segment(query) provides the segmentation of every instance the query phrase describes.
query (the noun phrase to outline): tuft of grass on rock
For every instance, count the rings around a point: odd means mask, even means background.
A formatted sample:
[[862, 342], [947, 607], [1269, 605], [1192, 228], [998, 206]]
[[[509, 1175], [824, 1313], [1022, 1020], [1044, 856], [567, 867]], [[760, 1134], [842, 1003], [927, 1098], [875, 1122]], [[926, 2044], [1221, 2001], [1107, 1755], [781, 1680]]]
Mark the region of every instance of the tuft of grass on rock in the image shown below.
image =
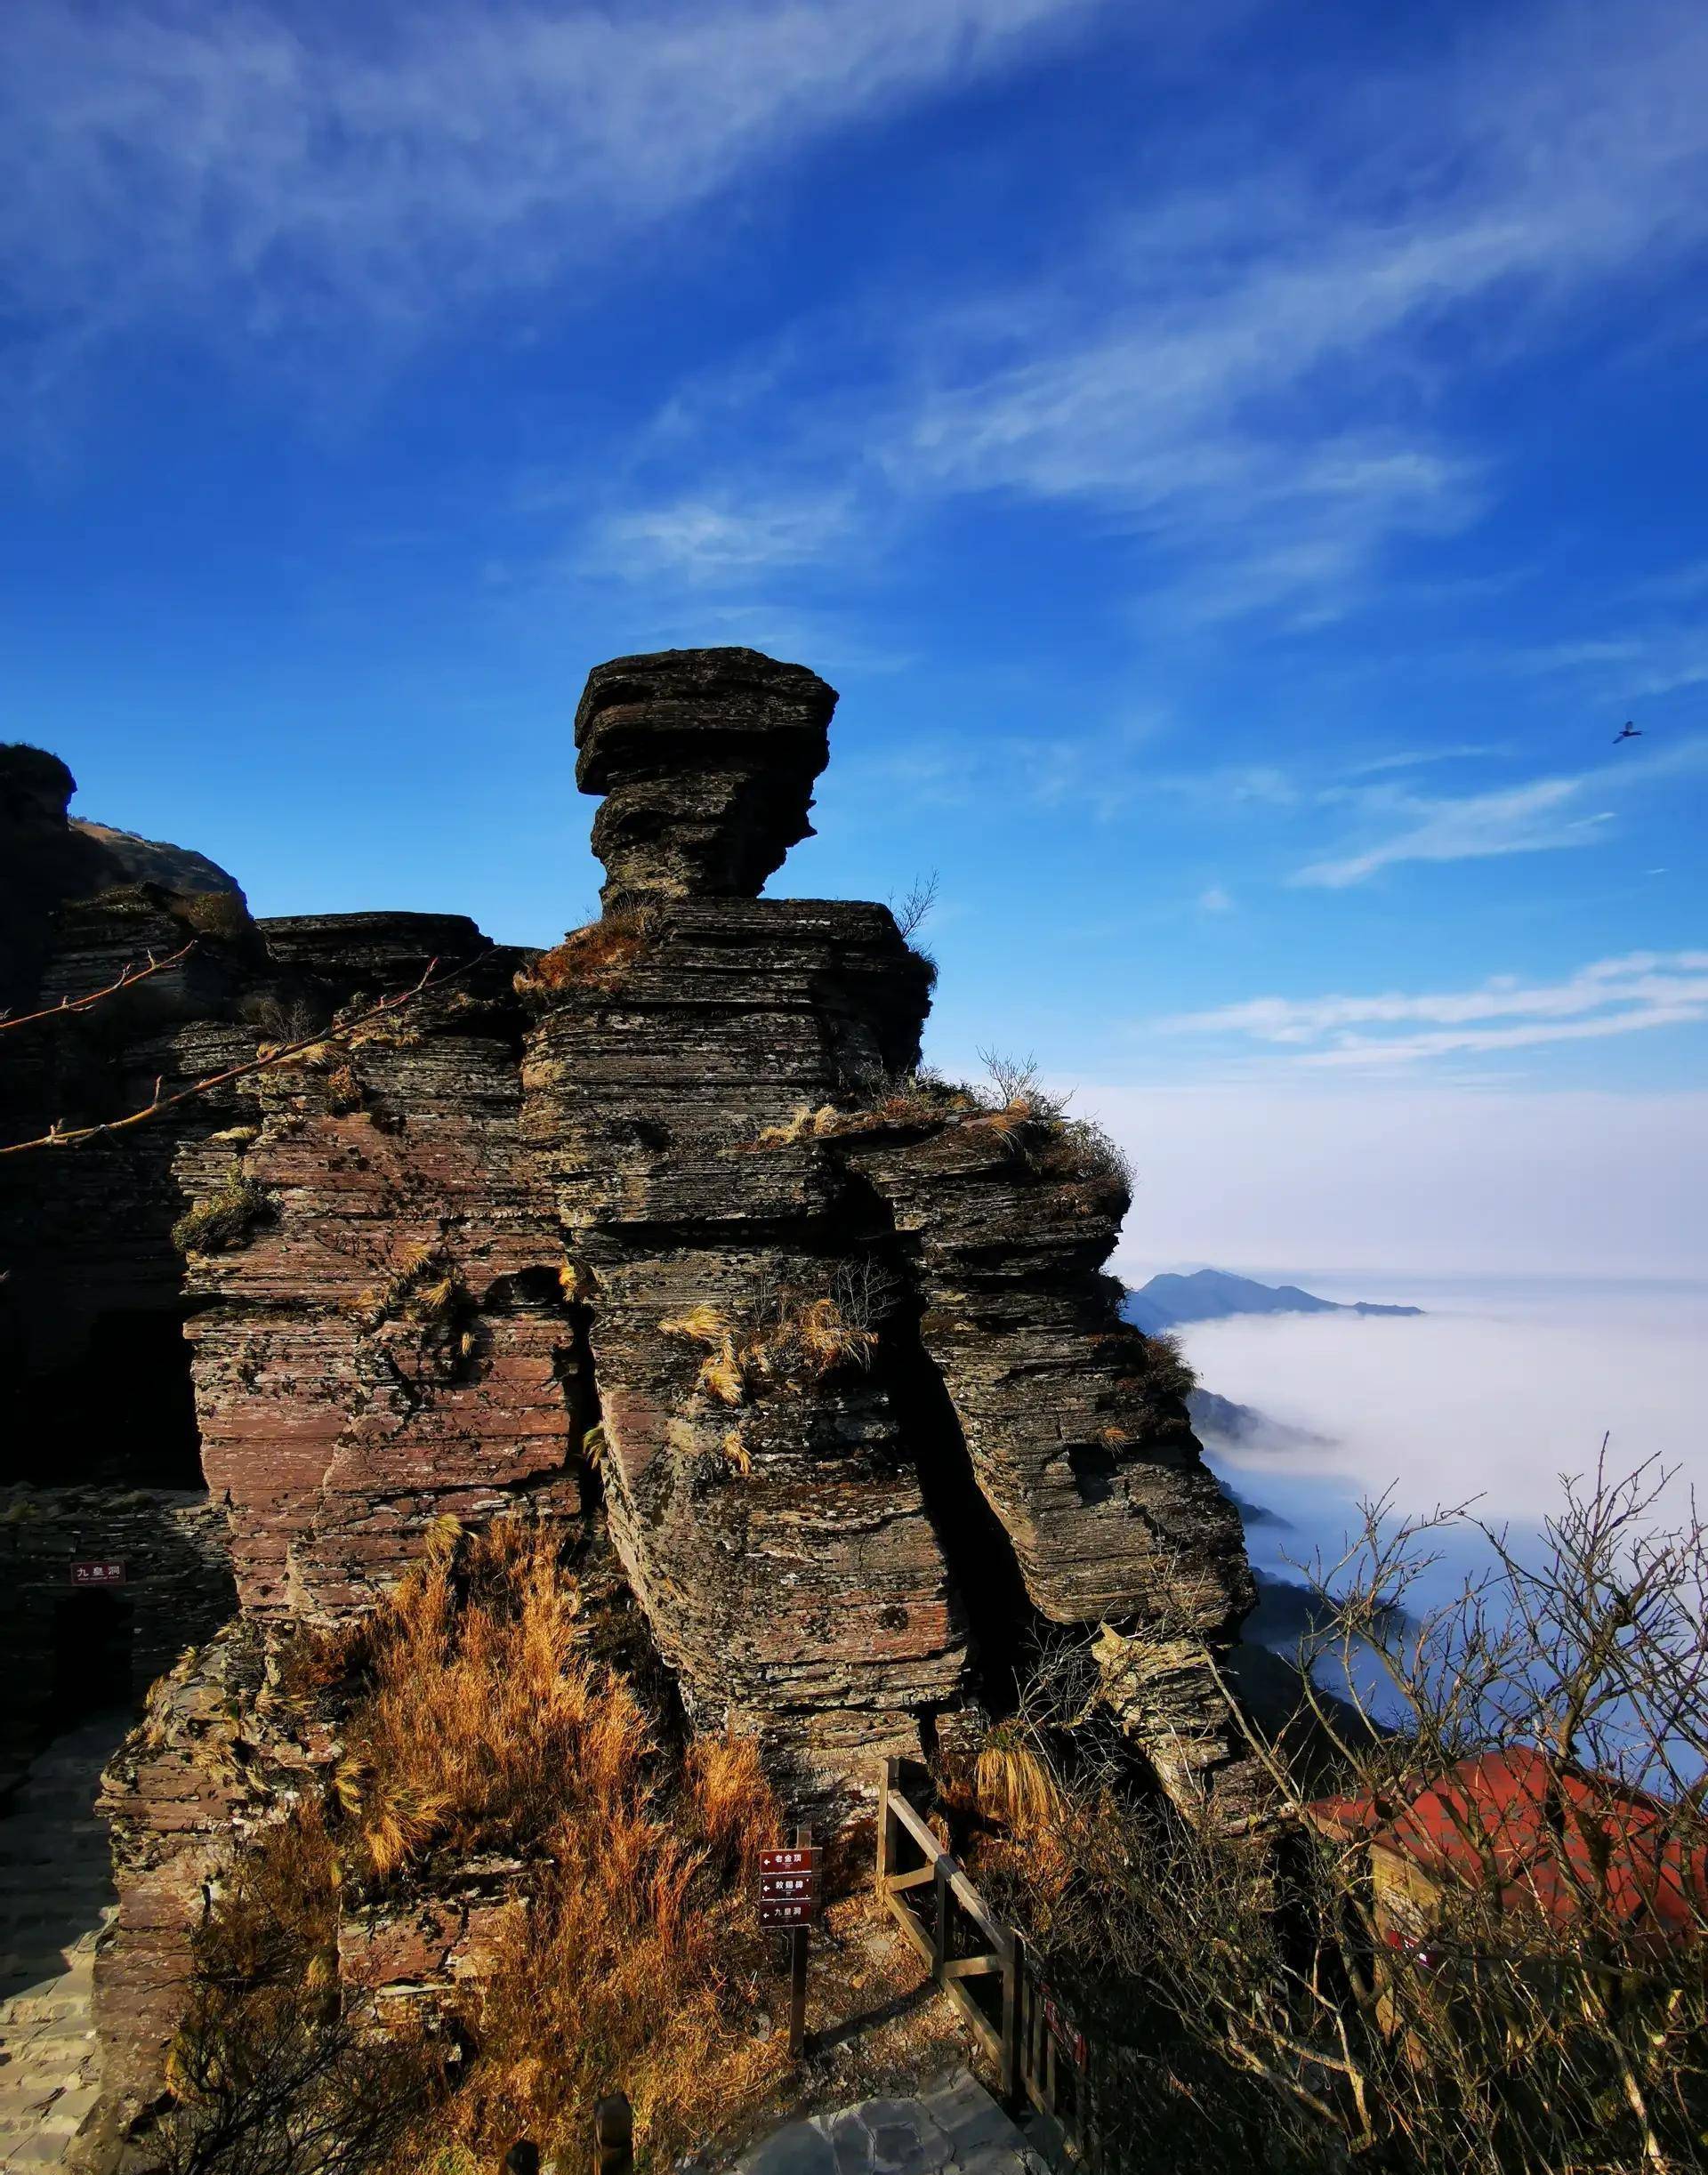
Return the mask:
[[222, 942], [237, 942], [250, 933], [254, 925], [242, 895], [226, 890], [178, 891], [169, 894], [168, 909], [174, 920], [197, 935]]
[[745, 1304], [734, 1310], [703, 1302], [659, 1324], [663, 1332], [707, 1347], [696, 1382], [701, 1391], [732, 1407], [753, 1402], [771, 1388], [794, 1391], [844, 1368], [869, 1369], [878, 1345], [878, 1324], [894, 1301], [890, 1280], [872, 1263], [840, 1265], [832, 1277], [830, 1290], [813, 1293], [767, 1281], [757, 1286]]
[[184, 1254], [217, 1253], [240, 1247], [258, 1227], [270, 1220], [276, 1212], [271, 1196], [234, 1164], [216, 1191], [192, 1204], [172, 1227], [171, 1237], [175, 1246]]
[[544, 1007], [576, 992], [604, 992], [614, 988], [648, 949], [657, 931], [657, 913], [644, 908], [609, 914], [568, 933], [559, 945], [541, 954], [514, 977], [517, 994], [530, 1003]]

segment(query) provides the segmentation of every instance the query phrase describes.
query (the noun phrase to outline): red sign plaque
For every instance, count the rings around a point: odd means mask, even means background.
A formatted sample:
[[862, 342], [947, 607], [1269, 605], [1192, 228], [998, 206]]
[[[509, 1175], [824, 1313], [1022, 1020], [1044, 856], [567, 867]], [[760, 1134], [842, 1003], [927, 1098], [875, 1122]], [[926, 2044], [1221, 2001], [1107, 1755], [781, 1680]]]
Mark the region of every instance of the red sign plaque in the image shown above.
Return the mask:
[[108, 1559], [100, 1561], [74, 1561], [69, 1567], [69, 1581], [74, 1586], [91, 1588], [123, 1585], [125, 1582], [126, 1567], [123, 1560]]
[[794, 1846], [762, 1849], [758, 1853], [760, 1873], [762, 1876], [785, 1873], [818, 1873], [822, 1853], [817, 1846]]
[[810, 1872], [798, 1873], [761, 1873], [760, 1899], [764, 1902], [802, 1900], [814, 1903], [818, 1896], [817, 1873]]
[[816, 1847], [799, 1845], [762, 1849], [759, 1854], [760, 1875], [759, 1911], [761, 1926], [804, 1927], [817, 1916], [821, 1851]]

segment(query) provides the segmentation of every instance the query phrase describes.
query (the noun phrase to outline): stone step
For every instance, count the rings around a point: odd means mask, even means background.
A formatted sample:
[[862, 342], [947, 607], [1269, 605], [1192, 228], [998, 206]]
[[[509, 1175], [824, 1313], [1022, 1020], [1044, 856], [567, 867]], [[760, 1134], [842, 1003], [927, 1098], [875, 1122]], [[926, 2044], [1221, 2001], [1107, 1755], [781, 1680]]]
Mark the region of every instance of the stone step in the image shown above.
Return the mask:
[[106, 1828], [93, 1810], [101, 1771], [125, 1734], [125, 1716], [79, 1728], [48, 1749], [13, 1796], [10, 1812], [0, 1817], [0, 2175], [20, 2175], [65, 2167], [74, 2138], [99, 2097], [99, 2048], [92, 2025], [94, 1945], [116, 1913]]

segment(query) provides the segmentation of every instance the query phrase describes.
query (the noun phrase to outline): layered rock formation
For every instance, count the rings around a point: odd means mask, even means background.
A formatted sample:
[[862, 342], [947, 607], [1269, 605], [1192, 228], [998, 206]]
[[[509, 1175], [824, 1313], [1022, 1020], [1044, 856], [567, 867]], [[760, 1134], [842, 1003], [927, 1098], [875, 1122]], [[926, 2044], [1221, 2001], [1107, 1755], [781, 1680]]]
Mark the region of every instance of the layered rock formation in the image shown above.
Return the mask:
[[[561, 1244], [520, 1156], [513, 977], [521, 956], [489, 947], [471, 923], [447, 916], [381, 914], [269, 921], [261, 932], [294, 1008], [281, 1025], [325, 1020], [333, 1039], [255, 1076], [256, 1123], [224, 1146], [224, 1166], [192, 1173], [200, 1198], [248, 1200], [254, 1220], [238, 1244], [191, 1254], [187, 1279], [204, 1467], [210, 1485], [230, 1507], [234, 1566], [244, 1607], [255, 1614], [323, 1622], [361, 1607], [415, 1555], [436, 1516], [479, 1524], [506, 1503], [526, 1499], [540, 1512], [568, 1519], [580, 1512], [576, 1334], [560, 1279]], [[339, 1017], [359, 1017], [376, 996], [461, 966], [393, 1014], [338, 1035]]]
[[[1236, 1516], [1203, 1466], [1180, 1399], [1101, 1271], [1129, 1202], [1124, 1176], [1094, 1134], [1036, 1104], [992, 1110], [912, 1084], [931, 978], [882, 908], [752, 898], [806, 823], [832, 695], [810, 675], [738, 650], [619, 659], [594, 673], [576, 721], [582, 785], [607, 793], [593, 834], [608, 868], [607, 922], [536, 964], [525, 987], [538, 1017], [524, 1058], [525, 1112], [591, 1311], [614, 1539], [697, 1714], [763, 1730], [816, 1784], [868, 1776], [880, 1752], [928, 1750], [950, 1718], [1011, 1696], [1029, 1612], [1059, 1624], [1112, 1624], [1124, 1644], [1109, 1682], [1138, 1742], [1183, 1795], [1220, 1790], [1240, 1819], [1253, 1789], [1196, 1642], [1222, 1635], [1253, 1599]], [[1156, 1641], [1168, 1642], [1147, 1700], [1130, 1691]]]
[[[920, 1719], [965, 1703], [965, 1635], [942, 1535], [929, 1514], [920, 1462], [931, 1454], [865, 1342], [882, 1264], [850, 1238], [846, 1189], [828, 1160], [755, 1152], [758, 1131], [845, 1083], [852, 1069], [916, 1058], [925, 979], [882, 907], [697, 899], [656, 905], [601, 987], [531, 986], [543, 1010], [524, 1058], [526, 1127], [553, 1189], [569, 1257], [590, 1309], [612, 1533], [659, 1641], [705, 1721], [757, 1729], [802, 1758], [810, 1776], [869, 1776], [883, 1752], [920, 1751]], [[816, 1324], [821, 1349], [797, 1341]]]
[[[1119, 1158], [1022, 1081], [997, 1098], [947, 1088], [916, 1069], [933, 974], [881, 906], [758, 897], [808, 823], [835, 697], [812, 673], [739, 649], [620, 658], [594, 671], [575, 721], [580, 784], [602, 798], [592, 834], [606, 867], [603, 918], [544, 955], [500, 950], [456, 918], [392, 914], [249, 922], [239, 895], [198, 922], [181, 895], [105, 860], [94, 901], [79, 904], [70, 846], [56, 776], [20, 818], [52, 828], [13, 984], [28, 1001], [106, 987], [125, 960], [196, 945], [173, 968], [27, 1046], [0, 1100], [12, 1138], [63, 1116], [100, 1123], [211, 1073], [234, 1075], [137, 1128], [0, 1164], [0, 1244], [11, 1253], [13, 1378], [50, 1414], [109, 1321], [143, 1312], [168, 1325], [213, 1501], [225, 1517], [242, 1622], [171, 1676], [109, 1790], [120, 1841], [121, 1927], [102, 1966], [105, 2031], [132, 2049], [126, 2087], [142, 2092], [210, 1872], [234, 1817], [264, 1819], [278, 1791], [246, 1758], [278, 1635], [361, 1612], [447, 1514], [467, 1525], [520, 1510], [574, 1530], [602, 1522], [694, 1722], [756, 1734], [794, 1803], [847, 1809], [892, 1752], [930, 1758], [1013, 1701], [1046, 1625], [1093, 1633], [1107, 1698], [1165, 1786], [1197, 1816], [1237, 1827], [1257, 1801], [1211, 1661], [1253, 1599], [1237, 1518], [1199, 1460], [1170, 1357], [1119, 1319], [1120, 1289], [1102, 1271], [1129, 1198]], [[417, 1971], [464, 1970], [506, 1897], [503, 1869], [481, 1868], [466, 1893], [351, 1922], [349, 1969], [371, 1979], [394, 1949]]]
[[592, 672], [575, 720], [577, 782], [584, 792], [605, 796], [593, 826], [593, 846], [608, 870], [602, 901], [609, 913], [638, 900], [703, 897], [754, 898], [794, 843], [811, 834], [806, 818], [812, 785], [828, 759], [827, 730], [836, 696], [816, 674], [745, 648], [673, 652], [613, 660]]

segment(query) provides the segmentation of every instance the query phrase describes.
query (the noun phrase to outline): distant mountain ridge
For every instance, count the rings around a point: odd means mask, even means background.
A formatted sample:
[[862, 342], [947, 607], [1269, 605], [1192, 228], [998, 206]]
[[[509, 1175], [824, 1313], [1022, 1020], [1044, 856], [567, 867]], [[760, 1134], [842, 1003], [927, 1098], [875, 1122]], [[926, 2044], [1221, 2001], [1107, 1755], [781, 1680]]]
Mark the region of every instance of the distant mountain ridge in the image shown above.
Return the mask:
[[1327, 1301], [1291, 1285], [1274, 1287], [1224, 1271], [1207, 1269], [1188, 1275], [1161, 1273], [1128, 1294], [1122, 1309], [1125, 1317], [1147, 1334], [1156, 1334], [1193, 1323], [1244, 1316], [1348, 1311], [1361, 1317], [1416, 1317], [1423, 1314], [1422, 1308], [1362, 1301], [1347, 1303]]

